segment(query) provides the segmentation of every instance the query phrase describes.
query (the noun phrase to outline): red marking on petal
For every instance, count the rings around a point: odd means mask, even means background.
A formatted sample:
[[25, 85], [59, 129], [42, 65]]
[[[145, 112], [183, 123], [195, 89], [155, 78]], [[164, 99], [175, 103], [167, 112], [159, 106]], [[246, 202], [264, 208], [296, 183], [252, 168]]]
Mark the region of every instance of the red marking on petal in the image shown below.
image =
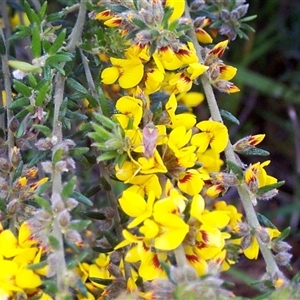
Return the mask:
[[179, 180], [180, 183], [185, 183], [189, 181], [192, 176], [192, 174], [188, 173], [186, 173], [184, 177]]

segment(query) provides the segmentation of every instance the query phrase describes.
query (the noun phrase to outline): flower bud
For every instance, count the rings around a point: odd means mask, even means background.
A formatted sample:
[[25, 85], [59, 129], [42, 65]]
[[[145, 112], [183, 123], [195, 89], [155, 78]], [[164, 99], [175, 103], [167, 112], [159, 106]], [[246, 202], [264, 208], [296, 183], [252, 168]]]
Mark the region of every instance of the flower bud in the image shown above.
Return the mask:
[[64, 202], [63, 201], [60, 195], [56, 193], [53, 193], [52, 197], [51, 198], [52, 207], [52, 211], [56, 214], [64, 210], [65, 208]]
[[14, 199], [10, 201], [7, 206], [7, 211], [8, 215], [12, 215], [16, 214], [17, 211], [19, 207], [19, 204], [18, 199]]
[[241, 248], [244, 250], [248, 248], [251, 244], [252, 243], [252, 239], [255, 238], [250, 234], [247, 235], [242, 238], [241, 244]]
[[18, 130], [19, 126], [19, 124], [18, 120], [14, 117], [10, 120], [9, 125], [9, 129], [14, 133]]
[[59, 224], [62, 229], [63, 229], [70, 225], [71, 217], [69, 213], [65, 208], [64, 210], [59, 213], [57, 217], [58, 221]]
[[78, 201], [73, 198], [69, 198], [65, 200], [65, 206], [68, 211], [72, 211], [78, 204]]
[[272, 250], [278, 253], [281, 252], [285, 252], [289, 251], [292, 247], [287, 242], [283, 241], [276, 241], [278, 242], [274, 242], [272, 246]]
[[82, 238], [78, 231], [74, 230], [67, 230], [65, 234], [65, 238], [73, 243], [79, 247], [81, 247], [83, 244]]
[[289, 264], [292, 257], [292, 254], [291, 254], [287, 252], [281, 252], [279, 253], [274, 256], [275, 260], [276, 261], [278, 265], [283, 266], [285, 266]]
[[10, 166], [9, 162], [5, 159], [4, 158], [0, 158], [0, 170], [5, 173], [9, 172], [10, 170]]
[[270, 236], [268, 232], [265, 228], [261, 227], [257, 227], [255, 233], [257, 237], [258, 237], [260, 241], [266, 244], [268, 244], [271, 240]]
[[52, 149], [53, 145], [50, 138], [45, 138], [47, 139], [39, 139], [35, 144], [35, 145], [38, 149], [39, 150], [43, 151]]
[[17, 168], [22, 158], [21, 157], [20, 150], [15, 145], [11, 151], [11, 158], [10, 156], [11, 163], [14, 168]]
[[51, 174], [52, 174], [53, 170], [53, 165], [51, 161], [44, 161], [46, 162], [41, 162], [42, 167], [45, 172]]
[[234, 228], [234, 232], [235, 232], [243, 236], [251, 234], [250, 233], [250, 227], [247, 223], [241, 222], [237, 224]]
[[190, 8], [193, 11], [199, 10], [205, 5], [205, 1], [203, 0], [195, 0], [191, 3]]

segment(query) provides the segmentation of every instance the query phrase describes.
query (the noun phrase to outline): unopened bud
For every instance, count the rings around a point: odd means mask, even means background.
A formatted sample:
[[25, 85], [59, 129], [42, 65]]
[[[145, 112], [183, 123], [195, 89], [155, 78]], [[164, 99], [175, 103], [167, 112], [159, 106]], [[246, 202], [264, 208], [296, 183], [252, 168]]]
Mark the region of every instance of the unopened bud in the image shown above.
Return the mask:
[[292, 247], [287, 242], [283, 241], [276, 241], [278, 242], [274, 242], [272, 246], [272, 250], [278, 253], [281, 252], [285, 252], [289, 251]]
[[62, 211], [58, 214], [57, 219], [59, 224], [62, 229], [65, 228], [70, 225], [71, 217], [68, 211], [66, 209]]
[[227, 21], [231, 19], [231, 15], [229, 11], [225, 9], [222, 9], [219, 15], [220, 17], [223, 21]]
[[245, 236], [244, 236], [241, 241], [241, 248], [244, 250], [248, 248], [251, 244], [254, 237], [250, 234]]
[[237, 18], [239, 19], [243, 17], [247, 12], [249, 7], [249, 4], [243, 4], [245, 5], [240, 5], [231, 12], [235, 12], [237, 14]]
[[40, 209], [36, 211], [34, 215], [34, 219], [38, 221], [40, 221], [46, 223], [47, 221], [51, 221], [52, 223], [53, 215], [47, 211], [43, 209]]
[[4, 158], [0, 158], [0, 170], [5, 173], [10, 171], [10, 166], [9, 162], [5, 159]]
[[20, 150], [15, 145], [11, 151], [11, 163], [14, 168], [17, 168], [22, 158], [21, 157]]
[[261, 194], [257, 196], [258, 199], [266, 201], [271, 199], [277, 195], [278, 193], [278, 189], [273, 189], [265, 193]]
[[279, 253], [274, 256], [275, 260], [276, 261], [278, 265], [283, 266], [284, 266], [289, 264], [292, 257], [292, 254], [291, 254], [287, 252], [281, 252]]
[[264, 138], [265, 136], [265, 134], [259, 134], [255, 135], [251, 135], [243, 138], [236, 142], [233, 146], [234, 150], [238, 152], [247, 150], [250, 148], [252, 148], [259, 144]]
[[123, 276], [121, 269], [116, 265], [111, 263], [109, 264], [108, 264], [107, 268], [110, 274], [116, 278], [122, 278]]
[[64, 210], [65, 208], [64, 202], [63, 201], [60, 195], [56, 193], [53, 193], [52, 197], [51, 198], [52, 207], [52, 211], [56, 214]]
[[268, 244], [271, 240], [270, 236], [268, 232], [265, 228], [261, 227], [258, 227], [255, 232], [256, 236], [260, 239], [259, 240], [266, 244]]
[[203, 0], [195, 0], [191, 3], [190, 8], [193, 11], [199, 10], [205, 5], [205, 1]]
[[65, 234], [65, 238], [73, 243], [79, 247], [83, 245], [82, 237], [81, 236], [78, 231], [74, 230], [67, 230], [67, 232]]
[[45, 172], [51, 174], [52, 174], [53, 170], [53, 165], [51, 161], [44, 161], [46, 162], [41, 162], [42, 167]]
[[65, 200], [65, 206], [68, 211], [72, 211], [78, 204], [78, 201], [73, 198], [69, 198]]
[[50, 138], [45, 138], [47, 139], [39, 139], [35, 144], [35, 145], [38, 149], [39, 150], [43, 151], [52, 149], [53, 145]]
[[212, 182], [215, 184], [219, 183], [226, 187], [228, 187], [235, 186], [238, 182], [238, 181], [235, 175], [231, 173], [221, 172], [217, 172], [219, 173], [213, 173], [211, 174]]
[[243, 236], [251, 234], [250, 233], [250, 227], [247, 223], [241, 222], [239, 223], [234, 227], [234, 231], [239, 234]]
[[66, 172], [70, 171], [68, 170], [66, 161], [60, 160], [62, 161], [58, 161], [55, 165], [54, 167], [56, 171], [58, 171], [60, 173]]
[[10, 201], [7, 206], [7, 211], [8, 215], [14, 215], [17, 211], [19, 207], [19, 204], [18, 199], [14, 199]]
[[18, 130], [19, 126], [19, 122], [18, 121], [14, 116], [9, 123], [9, 129], [14, 133]]

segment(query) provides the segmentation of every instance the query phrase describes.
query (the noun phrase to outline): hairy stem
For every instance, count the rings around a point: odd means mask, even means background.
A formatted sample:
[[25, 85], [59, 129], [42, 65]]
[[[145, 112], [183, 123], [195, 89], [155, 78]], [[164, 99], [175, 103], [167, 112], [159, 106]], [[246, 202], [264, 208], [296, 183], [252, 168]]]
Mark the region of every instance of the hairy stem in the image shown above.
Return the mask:
[[[256, 214], [248, 191], [245, 185], [246, 184], [242, 184], [236, 188], [237, 190], [245, 212], [249, 225], [253, 228], [258, 228], [260, 225]], [[205, 73], [201, 76], [201, 80], [211, 115], [212, 120], [223, 123], [219, 108], [207, 73]], [[284, 279], [284, 275], [282, 273], [279, 269], [271, 251], [268, 247], [257, 238], [260, 248], [263, 257], [265, 261], [268, 273], [271, 275], [271, 278], [275, 278], [279, 277]], [[190, 30], [188, 34], [192, 40], [200, 62], [203, 62], [203, 59], [201, 55], [201, 48], [197, 40], [194, 30]], [[231, 142], [229, 141], [225, 151], [226, 160], [238, 164]], [[189, 8], [186, 6], [185, 16], [191, 20], [191, 17], [189, 12]]]

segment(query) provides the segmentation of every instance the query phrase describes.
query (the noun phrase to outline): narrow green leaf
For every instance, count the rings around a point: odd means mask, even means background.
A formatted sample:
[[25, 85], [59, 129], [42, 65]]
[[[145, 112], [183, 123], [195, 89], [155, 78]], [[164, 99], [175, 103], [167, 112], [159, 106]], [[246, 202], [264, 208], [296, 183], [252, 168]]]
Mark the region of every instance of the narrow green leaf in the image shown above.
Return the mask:
[[137, 18], [132, 18], [131, 21], [141, 29], [145, 29], [148, 28], [147, 24], [142, 21], [141, 19]]
[[223, 110], [222, 109], [220, 110], [221, 116], [230, 121], [233, 123], [237, 124], [238, 125], [240, 124], [239, 120], [232, 114], [229, 111]]
[[88, 198], [82, 194], [76, 191], [74, 191], [71, 196], [72, 197], [78, 201], [79, 202], [89, 206], [93, 206], [93, 202]]
[[47, 1], [44, 1], [44, 2], [41, 7], [38, 13], [39, 18], [42, 20], [44, 17], [47, 10]]
[[89, 280], [93, 282], [107, 286], [111, 284], [113, 280], [111, 279], [105, 279], [93, 277], [89, 277]]
[[235, 151], [238, 152], [240, 154], [249, 156], [253, 155], [252, 156], [256, 155], [254, 156], [267, 156], [271, 154], [267, 151], [260, 148], [254, 147], [252, 148], [251, 148], [239, 151]]
[[68, 86], [72, 88], [78, 92], [84, 95], [87, 95], [88, 94], [88, 90], [82, 85], [79, 82], [72, 78], [68, 78], [67, 82]]
[[83, 251], [79, 253], [77, 257], [70, 260], [67, 265], [68, 269], [73, 269], [78, 266], [78, 264], [82, 262], [86, 257], [90, 255], [90, 251]]
[[72, 221], [71, 223], [68, 227], [68, 229], [72, 229], [77, 231], [81, 231], [85, 229], [91, 224], [91, 220], [75, 220], [77, 221]]
[[124, 12], [128, 10], [128, 8], [122, 5], [107, 5], [112, 11], [120, 13]]
[[[13, 84], [14, 89], [19, 93], [27, 97], [30, 97], [32, 93], [32, 89], [30, 88], [22, 82], [21, 82], [17, 80], [15, 80]], [[27, 102], [28, 104], [28, 101]]]
[[14, 175], [12, 181], [15, 182], [13, 181], [17, 180], [17, 178], [21, 177], [24, 163], [23, 162], [22, 160], [21, 160], [18, 165], [13, 175]]
[[226, 161], [228, 169], [232, 171], [237, 177], [240, 181], [243, 177], [243, 173], [241, 169], [238, 165], [231, 161]]
[[49, 22], [51, 22], [59, 20], [61, 21], [64, 16], [64, 12], [62, 11], [58, 12], [57, 12], [50, 14], [46, 17], [46, 21]]
[[49, 235], [48, 238], [48, 240], [50, 244], [53, 249], [54, 250], [58, 250], [60, 249], [60, 245], [58, 240], [53, 235]]
[[72, 59], [71, 55], [70, 55], [66, 53], [67, 54], [56, 54], [47, 58], [46, 60], [46, 64], [50, 65], [54, 64], [58, 64], [62, 62], [67, 62], [72, 60]]
[[48, 155], [49, 155], [50, 151], [38, 151], [36, 155], [35, 154], [29, 163], [28, 162], [28, 167], [32, 167], [36, 165], [38, 162], [43, 161], [45, 160]]
[[257, 194], [260, 195], [261, 195], [270, 191], [274, 189], [276, 189], [283, 185], [286, 182], [284, 181], [278, 181], [280, 182], [276, 182], [276, 183], [265, 186], [262, 187], [258, 189]]
[[171, 16], [174, 10], [174, 8], [170, 6], [166, 6], [164, 9], [164, 15], [162, 20], [161, 23], [164, 29], [168, 29], [168, 23]]
[[43, 261], [38, 263], [32, 264], [30, 264], [25, 267], [32, 270], [37, 270], [42, 268], [46, 266], [47, 266], [47, 261]]
[[54, 63], [48, 63], [47, 65], [51, 67], [53, 69], [55, 69], [64, 76], [65, 76], [65, 72], [63, 68], [60, 64]]
[[279, 236], [273, 240], [274, 242], [283, 240], [287, 238], [290, 234], [291, 230], [291, 227], [287, 227], [287, 228], [283, 230]]
[[69, 180], [67, 182], [64, 186], [61, 193], [62, 198], [67, 199], [65, 198], [69, 198], [72, 194], [73, 193], [76, 182], [76, 180], [77, 180], [75, 176], [73, 177]]
[[99, 162], [112, 159], [116, 158], [119, 154], [116, 152], [106, 152], [102, 154], [97, 157], [97, 162]]
[[39, 58], [41, 55], [41, 45], [40, 30], [39, 25], [36, 23], [34, 23], [32, 29], [32, 40], [31, 47], [32, 53], [34, 58]]
[[48, 53], [49, 55], [53, 55], [57, 53], [58, 51], [62, 46], [66, 38], [66, 29], [63, 29], [58, 35], [57, 37], [50, 48], [48, 49]]
[[106, 141], [102, 136], [95, 132], [89, 132], [87, 135], [87, 136], [96, 141], [101, 143]]
[[258, 220], [260, 224], [260, 225], [271, 228], [276, 229], [278, 228], [265, 216], [259, 213], [256, 213], [257, 215]]
[[37, 81], [35, 76], [31, 73], [29, 73], [28, 76], [29, 83], [32, 88], [35, 88], [37, 85]]
[[169, 30], [172, 31], [174, 31], [178, 25], [179, 21], [177, 18], [176, 20], [172, 21], [169, 26]]
[[51, 206], [50, 202], [46, 199], [36, 194], [34, 194], [34, 197], [33, 195], [35, 201], [39, 206], [41, 208], [45, 209], [47, 211], [51, 211]]
[[49, 89], [50, 83], [46, 81], [45, 81], [42, 87], [39, 88], [37, 96], [35, 100], [35, 105], [37, 106], [41, 106], [43, 103], [46, 97], [47, 93]]
[[69, 155], [73, 157], [76, 156], [82, 155], [88, 152], [91, 149], [88, 147], [75, 147], [77, 148], [73, 148], [69, 150]]
[[116, 123], [112, 121], [109, 117], [104, 116], [101, 114], [97, 113], [93, 113], [93, 117], [100, 123], [106, 127], [112, 130], [116, 127]]
[[105, 141], [110, 139], [114, 138], [113, 134], [109, 132], [100, 125], [96, 124], [97, 123], [92, 123], [92, 125], [94, 129]]
[[46, 137], [50, 137], [52, 134], [52, 130], [48, 127], [44, 125], [38, 124], [33, 124], [32, 127], [36, 130], [43, 133]]
[[36, 24], [40, 25], [40, 21], [41, 22], [38, 15], [35, 12], [30, 6], [27, 1], [24, 1], [24, 8], [27, 16], [31, 24], [38, 23]]
[[21, 123], [20, 123], [18, 128], [15, 134], [16, 138], [18, 139], [22, 137], [23, 136], [26, 129], [27, 121], [26, 119], [23, 119]]
[[115, 249], [112, 247], [105, 248], [97, 246], [96, 247], [92, 247], [93, 251], [100, 253], [108, 253], [113, 251]]
[[102, 213], [97, 211], [81, 211], [80, 214], [81, 215], [84, 217], [97, 220], [105, 220], [106, 218], [105, 214]]
[[101, 108], [103, 115], [107, 117], [110, 117], [110, 113], [109, 102], [106, 98], [100, 85], [99, 87], [98, 85], [97, 90], [98, 94]]
[[40, 73], [42, 72], [42, 68], [34, 66], [26, 62], [15, 60], [9, 60], [8, 62], [9, 66], [13, 68], [14, 69], [20, 70], [26, 72], [31, 72]]

